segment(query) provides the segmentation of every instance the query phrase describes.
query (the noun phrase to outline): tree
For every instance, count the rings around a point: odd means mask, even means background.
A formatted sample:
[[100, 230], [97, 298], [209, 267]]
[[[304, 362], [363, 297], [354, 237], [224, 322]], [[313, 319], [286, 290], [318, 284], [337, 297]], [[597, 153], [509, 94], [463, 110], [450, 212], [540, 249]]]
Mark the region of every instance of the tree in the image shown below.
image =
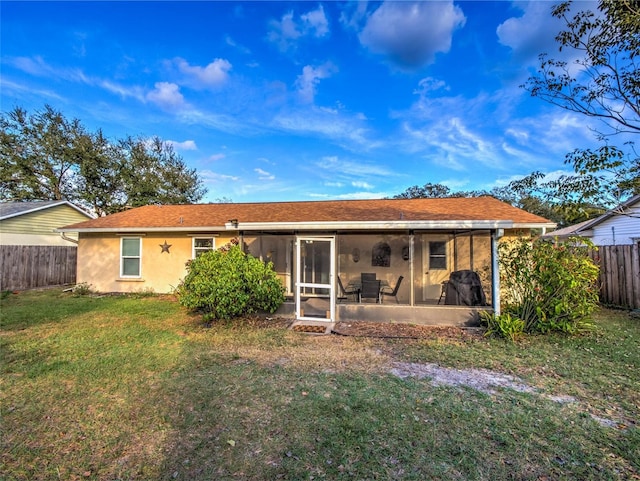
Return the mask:
[[489, 191], [485, 190], [465, 191], [453, 191], [445, 185], [428, 183], [421, 187], [416, 185], [393, 197], [397, 199], [430, 198], [465, 197], [491, 196], [509, 204], [550, 220], [556, 223], [561, 227], [583, 221], [590, 217], [595, 211], [598, 215], [604, 211], [590, 204], [575, 202], [568, 204], [562, 202], [563, 190], [559, 191], [557, 184], [563, 184], [563, 178], [553, 182], [543, 182], [545, 175], [540, 172], [534, 172], [521, 179], [513, 181], [503, 187], [495, 187]]
[[30, 116], [24, 109], [16, 108], [0, 118], [0, 200], [69, 200], [101, 215], [117, 212], [129, 207], [149, 204], [190, 203], [199, 201], [206, 192], [195, 170], [188, 168], [183, 160], [170, 145], [157, 138], [150, 139], [129, 137], [110, 142], [99, 129], [96, 133], [88, 132], [78, 119], [69, 120], [48, 105]]
[[444, 198], [452, 196], [450, 188], [442, 184], [436, 184], [428, 183], [421, 187], [417, 185], [408, 188], [403, 192], [392, 197], [398, 199], [430, 198]]
[[75, 185], [76, 179], [74, 148], [75, 139], [86, 134], [78, 121], [69, 121], [47, 105], [44, 110], [29, 116], [25, 110], [17, 107], [7, 115], [3, 115], [0, 120], [1, 131], [0, 136], [0, 194], [3, 199], [28, 200], [36, 199], [49, 200], [77, 200]]
[[610, 141], [624, 136], [631, 138], [640, 133], [640, 73], [638, 69], [640, 58], [640, 2], [636, 0], [600, 0], [597, 13], [585, 10], [572, 14], [570, 1], [563, 2], [552, 9], [552, 15], [564, 21], [567, 27], [556, 36], [560, 50], [569, 50], [578, 57], [573, 63], [549, 58], [547, 54], [540, 55], [540, 66], [536, 75], [530, 77], [523, 86], [533, 96], [564, 109], [598, 120], [600, 127], [595, 129], [596, 137], [604, 145], [597, 149], [577, 149], [567, 154], [565, 162], [572, 165], [577, 174], [549, 185], [550, 189], [562, 187], [566, 202], [594, 203], [602, 207], [609, 207], [618, 203], [625, 197], [640, 192], [640, 157], [629, 139], [620, 146], [610, 145]]

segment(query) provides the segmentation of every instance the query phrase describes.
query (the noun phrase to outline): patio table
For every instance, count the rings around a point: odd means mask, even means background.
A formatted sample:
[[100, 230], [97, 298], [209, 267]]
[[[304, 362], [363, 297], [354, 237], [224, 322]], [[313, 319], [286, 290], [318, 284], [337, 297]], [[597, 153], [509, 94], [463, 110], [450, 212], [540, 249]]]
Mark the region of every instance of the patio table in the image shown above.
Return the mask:
[[[360, 279], [355, 280], [349, 281], [346, 287], [346, 290], [357, 290], [359, 293], [362, 289], [362, 284]], [[380, 291], [381, 291], [385, 288], [389, 288], [390, 286], [388, 282], [388, 281], [380, 279]], [[380, 298], [380, 303], [382, 303], [382, 295]]]

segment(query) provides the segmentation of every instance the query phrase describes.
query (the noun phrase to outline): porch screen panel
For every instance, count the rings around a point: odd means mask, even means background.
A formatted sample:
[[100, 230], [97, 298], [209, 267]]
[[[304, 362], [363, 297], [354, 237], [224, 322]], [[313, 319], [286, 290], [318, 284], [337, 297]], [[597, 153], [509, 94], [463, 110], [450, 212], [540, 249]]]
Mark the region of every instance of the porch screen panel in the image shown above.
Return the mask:
[[[304, 240], [302, 246], [301, 256], [302, 268], [302, 283], [327, 284], [331, 281], [329, 280], [331, 260], [330, 258], [331, 252], [331, 245], [327, 242], [315, 242], [311, 240]], [[302, 293], [306, 295], [314, 295], [324, 297], [328, 297], [330, 293], [328, 289], [305, 286]]]

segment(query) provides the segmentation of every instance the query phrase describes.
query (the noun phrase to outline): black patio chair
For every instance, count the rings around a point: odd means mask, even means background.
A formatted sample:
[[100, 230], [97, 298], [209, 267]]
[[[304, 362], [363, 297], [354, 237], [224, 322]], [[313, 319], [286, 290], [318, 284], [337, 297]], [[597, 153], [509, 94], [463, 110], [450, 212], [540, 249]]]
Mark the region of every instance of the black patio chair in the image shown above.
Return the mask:
[[339, 301], [344, 300], [348, 300], [349, 296], [353, 296], [354, 303], [360, 293], [359, 289], [355, 288], [345, 288], [342, 282], [340, 277], [338, 275], [337, 279], [340, 292], [337, 299]]
[[374, 273], [361, 273], [361, 282], [363, 282], [366, 280], [375, 281], [376, 279], [376, 274]]
[[[399, 299], [398, 301], [397, 295], [398, 291], [403, 279], [403, 276], [400, 276], [392, 290], [390, 286], [384, 287], [382, 288], [380, 292], [382, 296], [388, 296], [395, 297], [397, 303], [399, 304]], [[382, 300], [384, 298], [381, 298], [381, 302]]]
[[376, 303], [379, 303], [380, 299], [380, 280], [374, 280], [376, 281], [368, 280], [363, 280], [361, 289], [360, 294], [360, 301], [362, 302], [363, 299], [375, 299]]

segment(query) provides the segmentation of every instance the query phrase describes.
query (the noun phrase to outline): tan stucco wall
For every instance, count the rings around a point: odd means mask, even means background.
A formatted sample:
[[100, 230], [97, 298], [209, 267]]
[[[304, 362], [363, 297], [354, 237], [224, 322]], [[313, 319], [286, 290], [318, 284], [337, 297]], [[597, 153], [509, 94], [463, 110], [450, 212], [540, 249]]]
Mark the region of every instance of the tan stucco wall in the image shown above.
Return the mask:
[[[192, 258], [192, 236], [171, 234], [167, 235], [163, 234], [149, 234], [142, 236], [141, 263], [141, 278], [120, 278], [120, 239], [126, 236], [87, 234], [81, 234], [78, 247], [77, 283], [86, 282], [99, 292], [136, 292], [148, 290], [158, 293], [169, 293], [175, 288], [186, 273], [185, 263]], [[232, 237], [221, 235], [215, 238], [215, 246], [220, 247], [229, 241]], [[171, 245], [169, 253], [163, 252], [160, 246], [166, 242]], [[134, 233], [125, 237], [137, 237]]]

